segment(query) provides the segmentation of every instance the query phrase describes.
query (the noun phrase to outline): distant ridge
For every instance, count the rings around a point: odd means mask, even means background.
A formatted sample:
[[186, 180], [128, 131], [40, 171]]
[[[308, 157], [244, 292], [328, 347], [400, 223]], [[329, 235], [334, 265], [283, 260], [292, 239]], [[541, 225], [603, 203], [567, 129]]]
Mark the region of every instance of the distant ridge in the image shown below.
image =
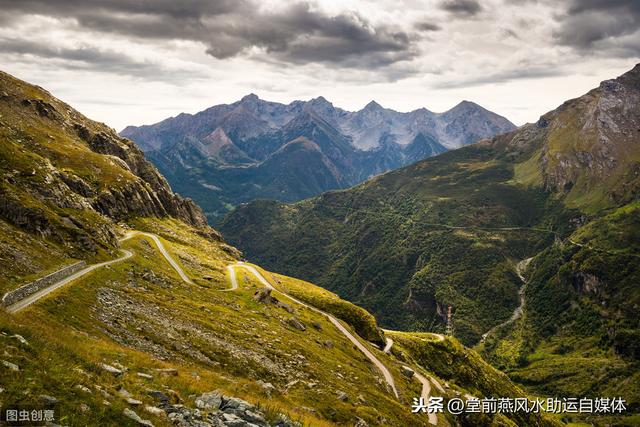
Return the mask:
[[[205, 210], [210, 220], [215, 220], [227, 213], [230, 207], [260, 198], [294, 201], [313, 196], [328, 190], [349, 187], [376, 175], [478, 140], [515, 129], [510, 121], [472, 102], [464, 101], [444, 113], [434, 113], [425, 108], [403, 113], [385, 108], [373, 100], [360, 111], [350, 112], [336, 107], [322, 96], [306, 101], [295, 101], [287, 104], [265, 101], [253, 93], [232, 104], [217, 105], [195, 114], [181, 114], [152, 125], [126, 127], [120, 134], [134, 140], [167, 178], [176, 191], [194, 198]], [[310, 150], [310, 144], [298, 144], [295, 150], [281, 148], [301, 137], [314, 143], [317, 149]]]

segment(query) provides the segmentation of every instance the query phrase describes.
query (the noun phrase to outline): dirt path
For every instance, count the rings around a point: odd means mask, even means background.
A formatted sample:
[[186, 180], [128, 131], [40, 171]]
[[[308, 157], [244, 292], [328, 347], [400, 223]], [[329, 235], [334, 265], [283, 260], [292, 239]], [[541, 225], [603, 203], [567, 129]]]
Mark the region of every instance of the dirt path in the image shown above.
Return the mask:
[[99, 268], [123, 261], [133, 256], [133, 252], [126, 250], [121, 250], [123, 256], [114, 260], [91, 265], [57, 282], [28, 296], [21, 300], [7, 307], [7, 311], [13, 314], [27, 307], [42, 298], [59, 288]]
[[527, 281], [523, 275], [523, 273], [533, 258], [533, 257], [522, 260], [516, 266], [516, 272], [518, 276], [522, 283], [522, 285], [518, 292], [519, 296], [519, 304], [514, 311], [511, 317], [507, 320], [495, 326], [488, 331], [482, 335], [480, 342], [484, 342], [486, 338], [497, 330], [514, 322], [519, 319], [522, 315], [525, 305], [525, 293]]
[[[233, 268], [244, 268], [250, 272], [266, 287], [281, 293], [293, 301], [311, 310], [323, 315], [344, 335], [371, 361], [382, 374], [385, 380], [392, 390], [396, 398], [399, 397], [392, 374], [380, 360], [349, 331], [342, 324], [339, 320], [332, 315], [305, 303], [286, 293], [278, 290], [253, 266], [242, 263], [239, 263], [229, 267]], [[235, 274], [232, 274], [232, 288], [234, 285], [233, 281], [235, 278]], [[237, 280], [235, 285], [237, 289]]]
[[[45, 288], [38, 291], [7, 307], [9, 313], [16, 313], [34, 303], [59, 288], [99, 268], [123, 261], [132, 257], [134, 252], [127, 250], [121, 250], [123, 256], [113, 260], [90, 265], [83, 269]], [[138, 235], [142, 235], [151, 238], [163, 256], [180, 276], [183, 281], [189, 284], [194, 284], [184, 272], [177, 262], [172, 258], [157, 235], [150, 233], [133, 230], [126, 233], [126, 235], [120, 239], [120, 243]]]

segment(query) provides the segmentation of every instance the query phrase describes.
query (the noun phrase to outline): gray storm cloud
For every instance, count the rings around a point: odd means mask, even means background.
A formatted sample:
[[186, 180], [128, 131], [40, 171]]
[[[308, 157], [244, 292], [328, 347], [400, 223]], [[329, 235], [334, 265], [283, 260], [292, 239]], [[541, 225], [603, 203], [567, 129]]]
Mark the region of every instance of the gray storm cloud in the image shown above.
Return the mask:
[[203, 43], [206, 47], [206, 52], [215, 58], [224, 59], [244, 54], [252, 48], [262, 49], [279, 61], [296, 64], [318, 62], [340, 67], [361, 68], [376, 68], [413, 58], [417, 55], [416, 42], [420, 37], [406, 30], [389, 25], [373, 25], [364, 17], [356, 13], [331, 16], [320, 11], [307, 2], [294, 3], [275, 11], [264, 10], [248, 0], [214, 2], [204, 1], [175, 2], [171, 1], [62, 1], [58, 0], [40, 1], [17, 1], [0, 1], [4, 13], [45, 15], [75, 19], [81, 28], [147, 39], [166, 39], [189, 40]]

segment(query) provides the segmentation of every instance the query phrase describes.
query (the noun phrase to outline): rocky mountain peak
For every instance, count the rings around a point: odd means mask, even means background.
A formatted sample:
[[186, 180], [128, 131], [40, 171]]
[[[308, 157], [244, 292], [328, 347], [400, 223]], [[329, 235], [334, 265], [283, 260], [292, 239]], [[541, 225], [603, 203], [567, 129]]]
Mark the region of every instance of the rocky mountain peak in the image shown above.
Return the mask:
[[[404, 113], [385, 108], [373, 100], [359, 111], [347, 111], [335, 106], [321, 95], [306, 101], [296, 101], [286, 104], [259, 99], [254, 93], [233, 104], [214, 106], [183, 121], [169, 121], [146, 127], [128, 128], [122, 135], [132, 138], [143, 147], [174, 186], [185, 194], [202, 195], [196, 201], [215, 217], [226, 213], [226, 207], [258, 197], [273, 197], [284, 200], [297, 200], [317, 194], [316, 188], [322, 191], [338, 188], [335, 180], [320, 180], [312, 188], [301, 182], [310, 176], [309, 169], [317, 158], [297, 158], [296, 162], [305, 165], [298, 178], [264, 182], [266, 164], [258, 164], [276, 153], [281, 146], [303, 135], [317, 144], [330, 163], [317, 164], [332, 170], [324, 175], [349, 177], [342, 185], [354, 185], [374, 175], [409, 164], [435, 154], [446, 148], [456, 148], [515, 128], [508, 120], [470, 103], [463, 103], [459, 110], [465, 106], [478, 108], [471, 114], [459, 114], [454, 111], [450, 116], [433, 113], [424, 108]], [[210, 144], [210, 135], [218, 127], [222, 127], [232, 144], [224, 145], [235, 154], [229, 157], [216, 152], [217, 163], [205, 162], [209, 152], [198, 147]], [[229, 188], [215, 194], [215, 199], [192, 189], [201, 187], [200, 181], [219, 179], [224, 175]], [[273, 171], [290, 170], [292, 162], [280, 155], [270, 161], [269, 166]], [[201, 175], [193, 184], [185, 185], [187, 167]], [[235, 163], [242, 158], [242, 173], [234, 173], [224, 158], [232, 159]], [[251, 192], [239, 190], [236, 180], [246, 181]], [[191, 156], [198, 151], [206, 153], [200, 160]]]
[[242, 99], [241, 97], [241, 102], [245, 102], [243, 103], [250, 102], [256, 102], [260, 100], [260, 99], [256, 94], [252, 93], [251, 93], [247, 95], [245, 95]]
[[468, 113], [474, 111], [487, 111], [483, 107], [471, 101], [463, 100], [456, 105], [444, 114], [450, 113], [448, 114], [454, 113], [461, 114]]
[[368, 111], [372, 111], [383, 110], [385, 109], [378, 103], [374, 100], [371, 100], [364, 108], [364, 110]]

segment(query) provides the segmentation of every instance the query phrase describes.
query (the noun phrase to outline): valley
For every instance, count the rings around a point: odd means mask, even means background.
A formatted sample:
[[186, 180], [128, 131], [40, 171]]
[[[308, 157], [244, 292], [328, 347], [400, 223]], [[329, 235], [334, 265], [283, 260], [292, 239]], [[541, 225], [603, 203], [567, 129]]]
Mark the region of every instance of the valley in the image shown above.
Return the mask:
[[0, 1], [0, 426], [99, 427], [639, 427], [640, 417], [640, 0], [569, 0], [291, 1]]
[[[626, 397], [634, 414], [639, 403], [637, 335], [638, 277], [638, 181], [640, 65], [543, 115], [537, 122], [373, 178], [350, 189], [330, 192], [292, 204], [273, 201], [256, 201], [239, 207], [224, 219], [220, 227], [226, 239], [267, 268], [310, 280], [373, 312], [385, 328], [444, 332], [448, 307], [452, 307], [454, 335], [529, 390], [546, 395], [580, 395], [618, 393]], [[515, 266], [525, 259], [531, 261], [523, 274]], [[625, 425], [634, 425], [634, 417], [615, 421]], [[594, 417], [585, 417], [585, 423], [608, 422]]]
[[[57, 423], [68, 425], [298, 426], [361, 425], [490, 425], [495, 422], [548, 426], [559, 425], [553, 418], [539, 414], [452, 415], [412, 413], [411, 404], [419, 395], [532, 397], [453, 338], [381, 330], [371, 313], [317, 286], [240, 261], [243, 255], [208, 226], [198, 206], [172, 192], [163, 177], [147, 162], [137, 147], [102, 124], [93, 122], [41, 89], [0, 73], [1, 194], [0, 227], [1, 290], [12, 302], [0, 308], [0, 339], [4, 353], [0, 357], [0, 402], [4, 408], [45, 408]], [[438, 365], [451, 352], [456, 364], [475, 357], [474, 370], [482, 375], [472, 378]], [[424, 358], [417, 353], [431, 347], [442, 355]], [[388, 335], [393, 344], [384, 351]]]

